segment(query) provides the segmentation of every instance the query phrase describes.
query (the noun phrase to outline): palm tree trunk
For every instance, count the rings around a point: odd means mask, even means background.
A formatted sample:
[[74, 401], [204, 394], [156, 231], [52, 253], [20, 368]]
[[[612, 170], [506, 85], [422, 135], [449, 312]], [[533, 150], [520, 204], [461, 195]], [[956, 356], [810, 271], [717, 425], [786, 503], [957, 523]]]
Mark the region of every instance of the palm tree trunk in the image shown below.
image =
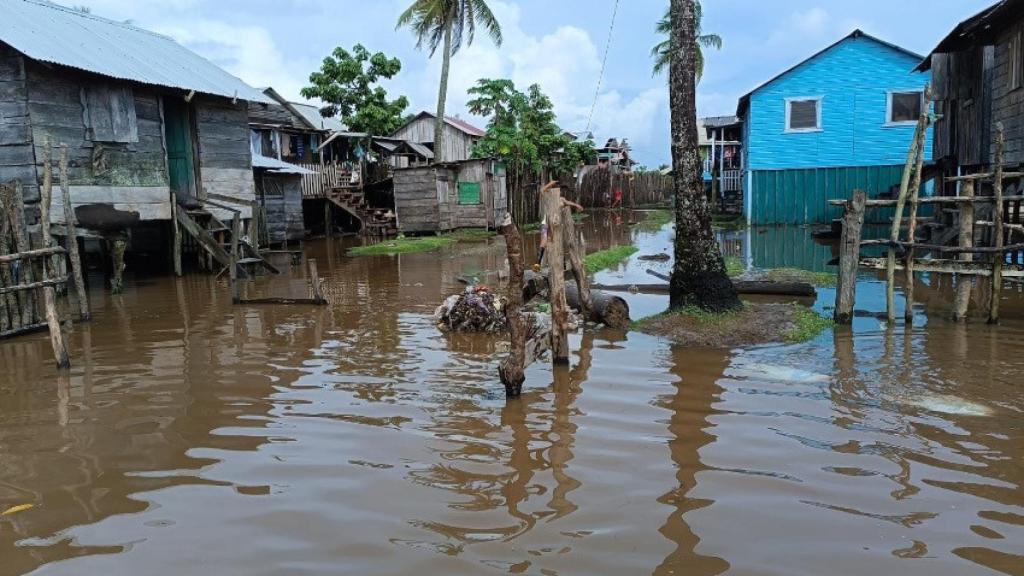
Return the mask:
[[438, 99], [437, 113], [435, 121], [434, 153], [436, 162], [442, 162], [446, 160], [445, 155], [445, 112], [450, 69], [452, 37], [452, 27], [454, 23], [449, 19], [445, 28], [442, 67]]
[[670, 288], [670, 305], [673, 309], [688, 306], [695, 306], [715, 313], [739, 309], [742, 304], [727, 274], [723, 258], [712, 229], [710, 207], [704, 194], [698, 145], [696, 106], [696, 38], [694, 0], [671, 0], [672, 37], [671, 45], [678, 48], [672, 51], [670, 82], [670, 95], [676, 231], [674, 248], [675, 259]]

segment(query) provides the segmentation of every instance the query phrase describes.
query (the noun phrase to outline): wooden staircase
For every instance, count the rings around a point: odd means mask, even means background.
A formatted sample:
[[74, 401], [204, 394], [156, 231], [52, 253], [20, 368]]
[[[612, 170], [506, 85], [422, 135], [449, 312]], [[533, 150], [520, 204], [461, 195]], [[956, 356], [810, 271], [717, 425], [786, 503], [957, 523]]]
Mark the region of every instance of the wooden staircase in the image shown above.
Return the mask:
[[363, 234], [374, 236], [388, 236], [397, 234], [397, 218], [392, 210], [368, 207], [363, 190], [342, 187], [332, 189], [327, 193], [326, 199], [355, 218], [359, 223]]
[[234, 232], [231, 227], [226, 225], [207, 209], [188, 209], [178, 205], [176, 212], [177, 222], [188, 234], [192, 236], [213, 260], [223, 267], [221, 271], [229, 270], [232, 264], [232, 251], [236, 241], [238, 248], [236, 264], [238, 278], [248, 278], [255, 275], [261, 268], [273, 274], [280, 274], [280, 270], [268, 262], [250, 242], [243, 235], [236, 239], [232, 237]]

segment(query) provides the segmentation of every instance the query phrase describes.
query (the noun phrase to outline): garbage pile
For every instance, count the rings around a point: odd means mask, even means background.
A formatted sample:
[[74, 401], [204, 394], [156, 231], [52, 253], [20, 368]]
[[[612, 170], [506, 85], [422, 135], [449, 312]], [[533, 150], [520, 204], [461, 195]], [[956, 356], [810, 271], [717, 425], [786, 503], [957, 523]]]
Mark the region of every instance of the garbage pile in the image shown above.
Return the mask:
[[507, 328], [504, 308], [507, 303], [503, 297], [495, 296], [487, 286], [480, 285], [468, 288], [465, 293], [451, 296], [435, 311], [434, 318], [439, 329], [448, 332], [471, 333], [493, 333], [504, 332]]

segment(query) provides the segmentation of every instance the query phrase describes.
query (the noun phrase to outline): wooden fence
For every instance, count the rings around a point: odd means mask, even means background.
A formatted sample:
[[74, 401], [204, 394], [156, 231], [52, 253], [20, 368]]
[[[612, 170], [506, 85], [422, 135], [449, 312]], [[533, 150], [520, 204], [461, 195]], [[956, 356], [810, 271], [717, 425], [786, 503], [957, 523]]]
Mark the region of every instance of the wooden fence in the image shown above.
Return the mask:
[[612, 174], [607, 170], [597, 169], [586, 174], [575, 195], [576, 201], [588, 208], [610, 207], [615, 201], [615, 191], [621, 191], [621, 206], [630, 208], [654, 205], [666, 205], [670, 203], [672, 192], [672, 177], [655, 172]]

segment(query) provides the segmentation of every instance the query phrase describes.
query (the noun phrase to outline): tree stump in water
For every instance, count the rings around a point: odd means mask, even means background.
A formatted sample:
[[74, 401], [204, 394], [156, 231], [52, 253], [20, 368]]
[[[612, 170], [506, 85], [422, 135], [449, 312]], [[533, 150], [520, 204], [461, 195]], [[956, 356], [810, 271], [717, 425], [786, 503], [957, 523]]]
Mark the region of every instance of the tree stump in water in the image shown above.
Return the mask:
[[522, 312], [523, 302], [523, 293], [522, 289], [524, 273], [523, 246], [521, 234], [509, 215], [506, 215], [502, 228], [502, 232], [506, 239], [507, 255], [510, 268], [510, 275], [508, 293], [508, 304], [505, 311], [510, 333], [510, 354], [500, 365], [499, 374], [508, 398], [520, 397], [525, 379], [525, 367], [527, 328]]
[[[591, 309], [584, 317], [587, 321], [603, 324], [616, 329], [627, 329], [631, 323], [629, 304], [622, 298], [609, 293], [596, 290], [590, 290]], [[525, 273], [523, 284], [523, 300], [531, 300], [548, 289], [548, 277], [544, 275], [530, 271]], [[580, 298], [579, 288], [575, 282], [566, 282], [565, 287], [566, 300], [569, 307], [583, 313], [583, 303]]]

